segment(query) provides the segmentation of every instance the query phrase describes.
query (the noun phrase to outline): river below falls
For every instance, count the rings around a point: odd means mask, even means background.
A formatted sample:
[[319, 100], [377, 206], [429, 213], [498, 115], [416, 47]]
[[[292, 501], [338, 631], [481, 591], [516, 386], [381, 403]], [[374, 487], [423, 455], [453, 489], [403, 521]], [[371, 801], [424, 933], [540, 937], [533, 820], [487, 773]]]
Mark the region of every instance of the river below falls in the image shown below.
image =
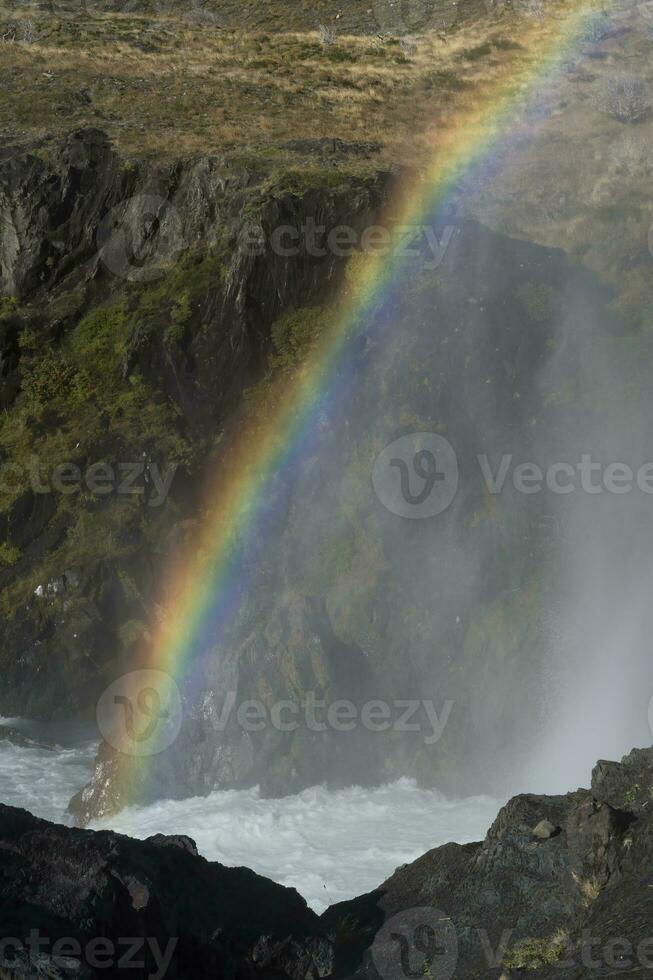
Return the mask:
[[[144, 807], [130, 807], [111, 819], [94, 825], [94, 829], [110, 829], [142, 839], [156, 833], [188, 835], [196, 841], [201, 855], [229, 866], [245, 865], [274, 880], [297, 889], [316, 911], [375, 888], [400, 865], [411, 861], [430, 849], [450, 841], [464, 843], [482, 839], [503, 802], [486, 796], [450, 800], [436, 790], [423, 790], [412, 780], [404, 779], [374, 789], [353, 787], [333, 792], [319, 786], [282, 799], [263, 799], [256, 790], [222, 791], [184, 801], [163, 801]], [[15, 720], [1, 719], [0, 725], [7, 725], [43, 742], [37, 745], [22, 745], [0, 738], [0, 802], [25, 808], [39, 817], [65, 823], [68, 800], [84, 785], [91, 771], [96, 745], [89, 731], [79, 726], [35, 726]]]

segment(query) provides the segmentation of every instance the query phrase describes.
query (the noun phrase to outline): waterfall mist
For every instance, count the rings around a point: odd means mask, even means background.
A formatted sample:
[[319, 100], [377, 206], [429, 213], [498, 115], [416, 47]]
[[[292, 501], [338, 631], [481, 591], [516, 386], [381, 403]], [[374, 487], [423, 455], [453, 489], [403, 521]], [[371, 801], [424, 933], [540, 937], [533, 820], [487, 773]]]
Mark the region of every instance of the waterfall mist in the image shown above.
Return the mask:
[[[597, 757], [619, 759], [631, 749], [652, 744], [653, 658], [650, 651], [653, 632], [653, 592], [652, 451], [648, 413], [651, 397], [651, 380], [644, 366], [651, 350], [650, 338], [628, 323], [598, 315], [580, 294], [567, 317], [557, 326], [558, 350], [539, 379], [548, 390], [574, 390], [574, 397], [552, 430], [547, 452], [555, 451], [558, 459], [578, 463], [585, 453], [599, 466], [591, 478], [591, 492], [582, 487], [554, 501], [560, 544], [552, 570], [559, 583], [549, 610], [550, 650], [546, 673], [546, 698], [540, 739], [524, 780], [530, 790], [561, 791], [586, 783]], [[606, 479], [611, 472], [623, 478], [606, 487]], [[612, 470], [610, 464], [625, 464]]]
[[[647, 705], [653, 691], [653, 671], [648, 646], [650, 612], [651, 496], [637, 487], [637, 472], [649, 459], [646, 413], [651, 383], [641, 368], [650, 341], [611, 311], [609, 291], [562, 254], [496, 235], [470, 221], [460, 228], [438, 273], [407, 276], [399, 296], [374, 314], [342, 398], [326, 407], [323, 430], [292, 491], [291, 520], [284, 529], [285, 582], [293, 588], [319, 592], [337, 637], [362, 654], [366, 671], [362, 694], [368, 697], [431, 697], [439, 709], [446, 698], [455, 704], [439, 744], [425, 748], [418, 736], [400, 748], [391, 740], [365, 760], [370, 772], [398, 769], [454, 792], [560, 791], [586, 783], [598, 756], [620, 757], [635, 745], [651, 744]], [[459, 472], [458, 490], [447, 509], [425, 520], [405, 519], [375, 497], [369, 474], [383, 447], [421, 429], [444, 434], [456, 453]], [[633, 468], [632, 490], [617, 493], [620, 471], [609, 465], [622, 463]], [[518, 476], [521, 466], [540, 468], [538, 490]], [[424, 486], [413, 459], [405, 465], [413, 491]], [[344, 667], [344, 697], [355, 689]], [[330, 554], [336, 567], [315, 569]], [[590, 478], [583, 474], [583, 460], [590, 459]], [[488, 487], [488, 476], [502, 484]]]

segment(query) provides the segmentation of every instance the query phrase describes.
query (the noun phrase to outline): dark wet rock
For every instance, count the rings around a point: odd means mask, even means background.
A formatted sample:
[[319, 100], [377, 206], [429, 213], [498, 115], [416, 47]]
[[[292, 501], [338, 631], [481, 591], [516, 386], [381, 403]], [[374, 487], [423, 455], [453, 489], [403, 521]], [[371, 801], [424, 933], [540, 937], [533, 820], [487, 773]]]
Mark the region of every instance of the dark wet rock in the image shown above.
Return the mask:
[[653, 788], [650, 769], [650, 751], [645, 749], [635, 749], [620, 763], [600, 760], [592, 773], [592, 793], [598, 799], [617, 809], [625, 809], [637, 814], [647, 811], [653, 811]]
[[[397, 945], [393, 953], [391, 935], [398, 936], [405, 925], [412, 968], [423, 967], [424, 954], [415, 938], [420, 927], [433, 928], [443, 941], [446, 937], [438, 920], [453, 925], [457, 947], [456, 978], [523, 976], [576, 978], [594, 976], [645, 976], [653, 966], [653, 806], [623, 807], [622, 789], [637, 779], [641, 788], [650, 793], [653, 787], [653, 749], [634, 751], [620, 763], [600, 763], [595, 771], [593, 788], [556, 797], [525, 795], [514, 798], [502, 809], [483, 842], [468, 845], [446, 844], [397, 871], [373, 893], [329, 908], [322, 917], [322, 925], [334, 939], [336, 952], [335, 976], [377, 979], [376, 966], [383, 951], [399, 965]], [[534, 839], [533, 828], [544, 822], [560, 831], [542, 839]], [[438, 976], [438, 957], [433, 955], [427, 975]], [[598, 798], [610, 794], [618, 807]], [[490, 954], [504, 946], [494, 961]]]
[[198, 849], [194, 840], [185, 835], [169, 835], [157, 834], [148, 838], [147, 842], [154, 846], [167, 847], [176, 847], [186, 851], [194, 856], [198, 856]]
[[20, 730], [10, 726], [0, 725], [0, 742], [8, 742], [18, 747], [25, 748], [36, 748], [49, 751], [55, 751], [61, 747], [56, 744], [45, 740], [25, 733]]
[[[244, 868], [226, 868], [196, 856], [185, 839], [159, 837], [142, 842], [107, 832], [94, 833], [46, 823], [21, 810], [0, 806], [0, 937], [17, 941], [3, 943], [0, 976], [12, 978], [122, 977], [116, 959], [127, 954], [127, 936], [139, 946], [128, 974], [138, 979], [156, 975], [156, 952], [170, 950], [171, 960], [164, 974], [171, 980], [214, 977], [306, 980], [328, 975], [331, 967], [330, 945], [320, 929], [318, 918], [295, 891], [276, 884]], [[27, 945], [33, 929], [44, 942], [40, 949]], [[94, 963], [93, 949], [102, 949], [103, 969]], [[71, 943], [83, 952], [70, 952]]]

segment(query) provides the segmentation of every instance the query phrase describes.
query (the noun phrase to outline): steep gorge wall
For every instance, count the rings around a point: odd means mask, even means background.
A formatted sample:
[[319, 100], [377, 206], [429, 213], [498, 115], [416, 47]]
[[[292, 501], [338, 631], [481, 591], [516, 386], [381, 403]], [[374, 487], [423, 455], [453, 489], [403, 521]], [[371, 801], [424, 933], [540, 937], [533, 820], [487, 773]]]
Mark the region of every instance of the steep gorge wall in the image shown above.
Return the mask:
[[[338, 288], [344, 263], [336, 255], [281, 254], [270, 246], [272, 230], [281, 225], [300, 229], [309, 219], [320, 225], [370, 223], [382, 205], [390, 179], [382, 173], [375, 181], [333, 180], [328, 186], [287, 192], [266, 188], [265, 174], [232, 173], [215, 157], [162, 167], [121, 161], [101, 131], [87, 130], [70, 134], [54, 155], [5, 149], [0, 160], [0, 399], [4, 412], [0, 454], [4, 480], [0, 512], [2, 619], [0, 712], [43, 717], [92, 714], [99, 691], [145, 645], [156, 616], [161, 573], [192, 520], [207, 461], [238, 407], [244, 390], [265, 371], [272, 323], [282, 312], [321, 301]], [[154, 507], [151, 480], [144, 496], [43, 493], [33, 487], [49, 486], [56, 466], [72, 463], [85, 473], [90, 465], [107, 461], [112, 467], [143, 461], [165, 468], [180, 465], [165, 504]], [[263, 244], [252, 249], [252, 234]]]

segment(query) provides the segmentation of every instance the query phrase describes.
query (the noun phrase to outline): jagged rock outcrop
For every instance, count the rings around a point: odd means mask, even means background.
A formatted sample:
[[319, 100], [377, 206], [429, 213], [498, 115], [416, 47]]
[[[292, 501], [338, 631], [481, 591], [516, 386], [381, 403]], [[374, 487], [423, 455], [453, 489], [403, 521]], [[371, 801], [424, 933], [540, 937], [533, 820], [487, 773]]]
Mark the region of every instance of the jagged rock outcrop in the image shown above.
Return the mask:
[[133, 977], [187, 980], [214, 977], [252, 980], [256, 977], [301, 980], [329, 975], [332, 951], [313, 912], [293, 889], [284, 888], [244, 868], [227, 868], [200, 858], [190, 838], [157, 836], [142, 842], [110, 833], [91, 833], [46, 823], [21, 810], [0, 806], [0, 976], [17, 980], [118, 977], [128, 965]]
[[[446, 844], [398, 870], [374, 893], [331, 907], [322, 917], [323, 926], [336, 940], [336, 977], [377, 978], [379, 963], [389, 967], [382, 980], [407, 974], [400, 969], [403, 943], [412, 975], [465, 978], [530, 976], [538, 977], [643, 976], [653, 967], [653, 749], [635, 750], [620, 763], [600, 762], [594, 771], [591, 788], [556, 797], [527, 795], [515, 797], [503, 808], [482, 843], [464, 845]], [[431, 930], [438, 942], [431, 948], [420, 930]], [[554, 828], [548, 837], [536, 832], [544, 820]]]
[[34, 928], [50, 940], [38, 970], [25, 951], [2, 948], [3, 956], [15, 960], [0, 975], [16, 980], [25, 977], [93, 977], [100, 975], [76, 952], [54, 966], [51, 957], [54, 940], [74, 937], [87, 955], [92, 938], [100, 936], [117, 945], [121, 937], [149, 938], [146, 966], [136, 977], [153, 975], [171, 938], [177, 938], [166, 977], [199, 980], [217, 975], [236, 978], [358, 978], [362, 980], [404, 980], [408, 977], [432, 976], [444, 980], [530, 976], [544, 980], [612, 976], [643, 977], [653, 968], [653, 749], [639, 749], [617, 763], [600, 762], [594, 770], [591, 787], [560, 796], [517, 795], [500, 812], [482, 843], [440, 846], [398, 870], [374, 892], [331, 907], [318, 919], [293, 890], [282, 888], [242, 868], [230, 869], [202, 860], [189, 838], [157, 836], [141, 843], [112, 833], [81, 831], [48, 824], [20, 810], [0, 807], [0, 935], [25, 939]]

